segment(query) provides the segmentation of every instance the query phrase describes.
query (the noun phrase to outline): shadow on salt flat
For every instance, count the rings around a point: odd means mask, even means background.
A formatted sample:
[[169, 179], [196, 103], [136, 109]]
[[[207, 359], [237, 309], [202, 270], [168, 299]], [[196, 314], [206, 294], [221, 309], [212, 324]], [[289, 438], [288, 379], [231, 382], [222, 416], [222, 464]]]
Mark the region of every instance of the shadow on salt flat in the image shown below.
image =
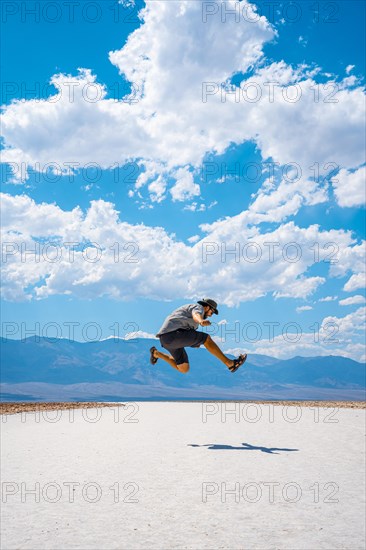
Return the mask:
[[242, 443], [241, 446], [236, 446], [217, 444], [207, 444], [203, 445], [195, 444], [190, 444], [187, 446], [196, 447], [206, 447], [210, 450], [249, 450], [260, 451], [269, 454], [281, 454], [274, 451], [282, 451], [286, 452], [293, 451], [299, 451], [299, 449], [279, 448], [258, 446], [254, 446], [247, 443]]

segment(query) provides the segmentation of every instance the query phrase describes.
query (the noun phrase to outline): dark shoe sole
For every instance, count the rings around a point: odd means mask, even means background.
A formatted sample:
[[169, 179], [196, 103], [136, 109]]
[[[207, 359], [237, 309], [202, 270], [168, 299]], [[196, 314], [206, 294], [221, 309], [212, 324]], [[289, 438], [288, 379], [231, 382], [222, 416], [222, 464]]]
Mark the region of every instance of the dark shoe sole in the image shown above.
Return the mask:
[[247, 354], [242, 354], [244, 355], [240, 355], [238, 359], [236, 359], [233, 366], [231, 367], [229, 367], [230, 372], [234, 373], [235, 372], [244, 364], [247, 358]]
[[153, 353], [156, 349], [157, 348], [153, 346], [153, 347], [150, 348], [150, 362], [152, 365], [156, 364], [156, 363], [158, 360], [158, 358], [154, 357]]

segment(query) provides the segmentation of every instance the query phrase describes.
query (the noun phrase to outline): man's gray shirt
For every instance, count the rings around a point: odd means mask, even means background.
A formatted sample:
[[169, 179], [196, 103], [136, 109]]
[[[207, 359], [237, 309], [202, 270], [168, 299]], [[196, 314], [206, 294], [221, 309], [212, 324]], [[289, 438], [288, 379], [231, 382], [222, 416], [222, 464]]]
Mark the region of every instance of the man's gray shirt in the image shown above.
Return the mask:
[[178, 329], [187, 329], [185, 330], [193, 329], [197, 330], [199, 324], [194, 321], [193, 316], [192, 318], [193, 313], [200, 313], [203, 318], [204, 312], [204, 307], [199, 304], [187, 304], [178, 308], [171, 313], [165, 320], [162, 326], [159, 331], [156, 335], [158, 337], [163, 334], [174, 331]]

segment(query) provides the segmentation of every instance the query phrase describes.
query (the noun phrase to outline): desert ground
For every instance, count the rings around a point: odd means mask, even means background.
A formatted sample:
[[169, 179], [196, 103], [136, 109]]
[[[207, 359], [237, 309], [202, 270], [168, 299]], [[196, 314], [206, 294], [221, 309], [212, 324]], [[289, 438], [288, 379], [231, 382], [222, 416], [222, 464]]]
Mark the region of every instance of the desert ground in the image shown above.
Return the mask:
[[1, 535], [2, 549], [158, 549], [329, 550], [334, 549], [363, 550], [365, 546], [365, 403], [350, 402], [205, 402], [64, 403], [1, 403], [1, 472], [2, 476]]

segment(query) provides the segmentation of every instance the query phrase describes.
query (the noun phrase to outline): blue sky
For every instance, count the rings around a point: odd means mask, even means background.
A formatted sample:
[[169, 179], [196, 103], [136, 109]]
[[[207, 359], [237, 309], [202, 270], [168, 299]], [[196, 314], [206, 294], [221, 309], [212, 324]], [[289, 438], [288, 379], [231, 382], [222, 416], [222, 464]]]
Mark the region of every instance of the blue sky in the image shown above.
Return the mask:
[[[363, 361], [364, 283], [364, 121], [363, 76], [365, 69], [364, 3], [359, 1], [278, 3], [273, 11], [269, 3], [191, 2], [151, 2], [138, 19], [137, 13], [146, 3], [108, 2], [81, 2], [75, 9], [73, 21], [65, 2], [34, 15], [28, 13], [34, 2], [12, 3], [2, 14], [2, 60], [3, 151], [2, 180], [5, 256], [2, 299], [3, 335], [19, 338], [34, 327], [43, 335], [55, 335], [69, 336], [68, 323], [75, 323], [75, 339], [91, 339], [138, 330], [144, 336], [155, 334], [171, 309], [205, 296], [218, 300], [220, 316], [211, 330], [226, 351], [243, 349], [278, 356], [341, 354]], [[50, 242], [57, 243], [60, 261], [38, 261], [20, 251]], [[79, 251], [92, 241], [103, 251], [99, 261], [89, 262]], [[222, 93], [221, 82], [234, 82], [239, 101]], [[71, 162], [84, 169], [62, 175], [51, 171], [54, 166], [67, 167]], [[70, 240], [78, 243], [73, 264], [66, 260]], [[98, 101], [86, 101], [80, 90], [101, 92]], [[262, 94], [256, 103], [244, 93], [249, 86]], [[251, 242], [262, 257], [256, 263], [249, 255]], [[207, 81], [216, 91], [201, 101]], [[116, 241], [121, 248], [117, 263], [112, 258]], [[56, 102], [57, 86], [49, 84], [53, 77], [63, 91]], [[241, 337], [233, 341], [228, 332], [236, 327]], [[291, 102], [293, 91], [301, 92], [301, 100]], [[275, 243], [273, 262], [269, 255], [269, 243]], [[270, 102], [268, 82], [272, 84], [274, 96]], [[236, 16], [225, 14], [229, 8], [238, 10]], [[70, 83], [74, 84], [75, 96], [70, 100]], [[302, 255], [295, 263], [293, 253]]]

